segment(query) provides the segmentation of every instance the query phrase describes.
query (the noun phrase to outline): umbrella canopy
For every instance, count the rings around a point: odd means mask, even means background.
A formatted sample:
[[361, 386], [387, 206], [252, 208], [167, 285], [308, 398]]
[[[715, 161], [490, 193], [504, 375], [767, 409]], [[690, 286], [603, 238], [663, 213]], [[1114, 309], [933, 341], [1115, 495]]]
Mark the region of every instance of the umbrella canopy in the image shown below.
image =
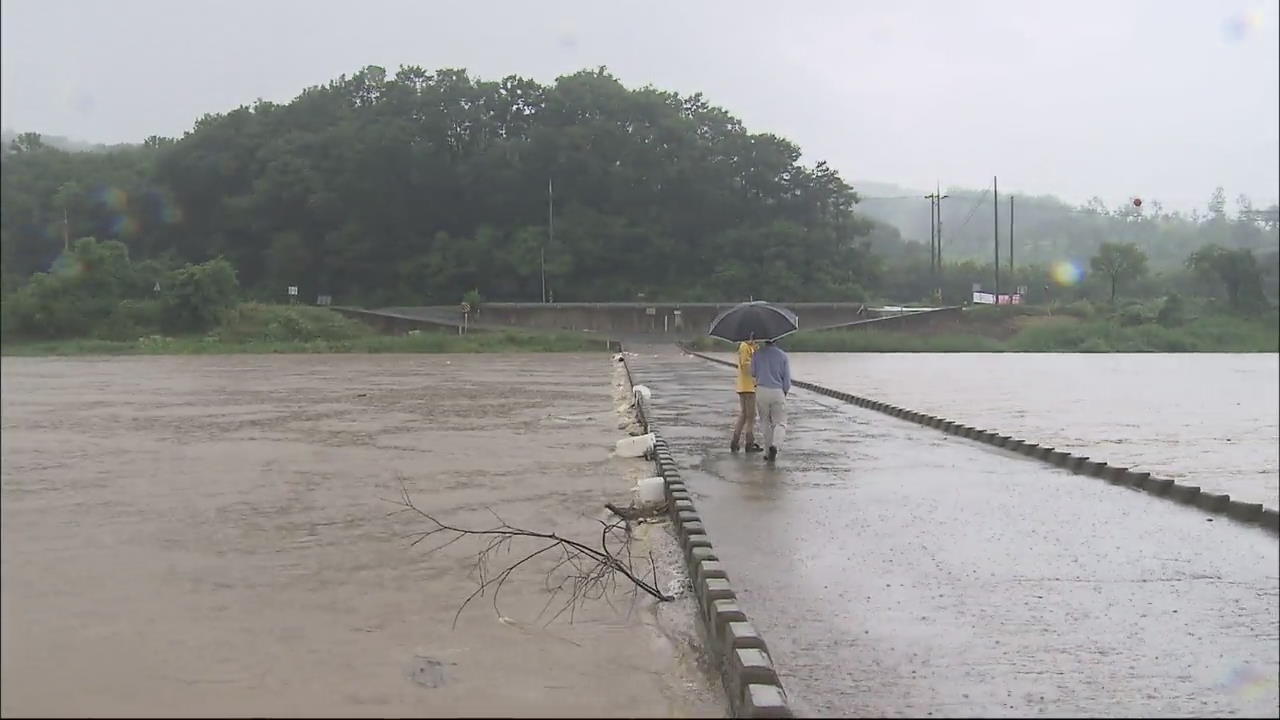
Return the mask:
[[798, 330], [798, 320], [795, 314], [784, 308], [762, 301], [754, 301], [740, 304], [720, 314], [711, 324], [708, 334], [731, 342], [741, 342], [749, 340], [776, 340]]

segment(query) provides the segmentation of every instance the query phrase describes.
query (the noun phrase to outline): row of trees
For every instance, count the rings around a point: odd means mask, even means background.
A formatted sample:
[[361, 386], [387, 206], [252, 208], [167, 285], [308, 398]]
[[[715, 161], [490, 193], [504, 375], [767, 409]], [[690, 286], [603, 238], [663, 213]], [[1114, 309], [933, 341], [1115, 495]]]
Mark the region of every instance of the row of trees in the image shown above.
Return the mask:
[[[1230, 249], [1215, 245], [1208, 245], [1193, 252], [1186, 260], [1186, 267], [1198, 276], [1200, 280], [1218, 284], [1225, 293], [1225, 298], [1229, 308], [1237, 312], [1251, 312], [1267, 306], [1269, 301], [1264, 290], [1264, 280], [1269, 280], [1273, 287], [1276, 279], [1275, 265], [1276, 253], [1270, 255], [1271, 266], [1261, 265], [1253, 252], [1246, 249]], [[1146, 254], [1134, 243], [1103, 243], [1091, 261], [1093, 271], [1100, 274], [1110, 285], [1109, 299], [1113, 304], [1122, 285], [1148, 276], [1148, 260]]]
[[[142, 148], [74, 155], [43, 146], [37, 137], [19, 136], [4, 161], [3, 225], [6, 267], [21, 275], [45, 268], [62, 248], [63, 212], [67, 212], [70, 237], [90, 234], [121, 239], [138, 258], [171, 254], [192, 263], [223, 255], [235, 265], [246, 288], [279, 294], [287, 286], [364, 302], [452, 302], [474, 287], [493, 298], [535, 300], [542, 296], [542, 275], [556, 300], [598, 300], [672, 296], [740, 297], [751, 294], [814, 300], [862, 297], [866, 280], [865, 222], [853, 214], [854, 191], [827, 165], [802, 166], [799, 148], [779, 136], [748, 132], [739, 120], [701, 98], [646, 88], [629, 91], [603, 69], [568, 75], [547, 86], [519, 77], [479, 82], [463, 71], [403, 68], [392, 77], [374, 66], [280, 105], [267, 102], [202, 119], [179, 141], [151, 137]], [[92, 194], [99, 187], [114, 189], [111, 197]]]
[[205, 332], [216, 325], [222, 313], [237, 304], [239, 291], [234, 268], [223, 258], [175, 267], [157, 259], [134, 263], [125, 245], [118, 241], [99, 242], [92, 238], [81, 238], [60, 256], [49, 273], [38, 273], [4, 297], [2, 330], [5, 337], [36, 338], [92, 337], [115, 340], [132, 340], [157, 328], [170, 333]]
[[[1063, 277], [1054, 266], [1042, 263], [1018, 264], [1012, 272], [1007, 266], [1000, 268], [1000, 285], [1002, 292], [1019, 287], [1027, 288], [1026, 302], [1036, 304], [1073, 302], [1080, 300], [1116, 303], [1120, 298], [1155, 299], [1172, 293], [1219, 300], [1219, 308], [1236, 313], [1251, 313], [1274, 304], [1280, 292], [1280, 252], [1259, 253], [1210, 245], [1198, 249], [1174, 267], [1156, 267], [1136, 245], [1124, 243], [1105, 243], [1082, 265], [1072, 265], [1072, 271], [1082, 271], [1083, 277]], [[879, 284], [883, 299], [904, 302], [935, 302], [934, 291], [941, 289], [943, 302], [959, 303], [969, 298], [974, 284], [990, 290], [994, 284], [995, 270], [992, 263], [969, 260], [947, 263], [940, 272], [933, 272], [925, 256], [902, 255], [879, 264]]]
[[[1137, 206], [1130, 201], [1111, 208], [1097, 196], [1077, 208], [1051, 196], [1015, 196], [1014, 235], [1015, 253], [1020, 262], [1035, 264], [1067, 259], [1087, 260], [1103, 242], [1133, 243], [1147, 255], [1153, 267], [1163, 269], [1181, 266], [1190, 254], [1207, 245], [1266, 252], [1280, 246], [1280, 207], [1257, 208], [1244, 194], [1236, 198], [1234, 212], [1228, 210], [1227, 192], [1219, 186], [1206, 201], [1204, 208], [1183, 212], [1166, 209], [1158, 200], [1148, 200]], [[944, 260], [991, 259], [994, 228], [991, 192], [951, 187], [943, 204]], [[859, 212], [898, 231], [895, 241], [905, 239], [916, 251], [926, 254], [930, 232], [929, 203], [920, 192], [889, 185], [874, 185], [859, 189], [868, 196], [859, 206]], [[1001, 253], [1004, 257], [1009, 243], [1009, 196], [1000, 197], [1000, 231]], [[875, 248], [896, 251], [880, 241]]]
[[[947, 268], [931, 278], [927, 256], [927, 202], [859, 202], [854, 190], [827, 165], [802, 166], [798, 147], [774, 135], [749, 132], [738, 119], [702, 98], [644, 88], [628, 90], [603, 69], [568, 75], [547, 86], [515, 75], [498, 81], [475, 80], [464, 71], [403, 67], [393, 75], [373, 66], [280, 104], [266, 102], [203, 118], [182, 139], [149, 138], [140, 146], [67, 153], [30, 132], [15, 136], [0, 161], [0, 247], [6, 293], [54, 264], [77, 236], [118, 240], [132, 258], [173, 268], [225, 257], [249, 295], [279, 298], [289, 286], [351, 304], [451, 304], [473, 289], [494, 300], [538, 300], [545, 286], [554, 300], [718, 300], [759, 296], [792, 300], [921, 300], [941, 286], [948, 302], [967, 298], [972, 283], [990, 281], [991, 224], [982, 193], [952, 190], [944, 205]], [[1017, 198], [1018, 269], [1009, 284], [1028, 285], [1034, 295], [1109, 294], [1093, 277], [1076, 288], [1059, 288], [1049, 280], [1048, 263], [1070, 258], [1083, 262], [1104, 248], [1094, 276], [1113, 278], [1117, 291], [1150, 294], [1161, 284], [1195, 292], [1225, 292], [1234, 306], [1256, 301], [1250, 282], [1207, 284], [1200, 269], [1215, 264], [1248, 274], [1260, 266], [1265, 290], [1277, 245], [1276, 226], [1266, 213], [1228, 217], [1220, 191], [1203, 216], [1186, 217], [1149, 203], [1142, 209], [1108, 209], [1098, 201], [1074, 209], [1053, 198]], [[1107, 246], [1132, 246], [1152, 271], [1142, 272]], [[1208, 246], [1214, 259], [1186, 263]]]

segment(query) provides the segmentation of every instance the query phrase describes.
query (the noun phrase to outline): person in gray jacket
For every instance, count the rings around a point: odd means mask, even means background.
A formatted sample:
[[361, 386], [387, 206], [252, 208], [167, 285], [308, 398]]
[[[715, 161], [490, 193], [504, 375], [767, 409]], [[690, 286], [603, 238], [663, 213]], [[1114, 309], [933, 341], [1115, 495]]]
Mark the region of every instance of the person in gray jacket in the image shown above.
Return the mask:
[[752, 356], [751, 371], [757, 382], [756, 398], [759, 417], [763, 432], [764, 445], [767, 449], [765, 457], [767, 461], [774, 462], [785, 439], [787, 424], [787, 400], [791, 387], [791, 375], [788, 355], [772, 341], [768, 341]]

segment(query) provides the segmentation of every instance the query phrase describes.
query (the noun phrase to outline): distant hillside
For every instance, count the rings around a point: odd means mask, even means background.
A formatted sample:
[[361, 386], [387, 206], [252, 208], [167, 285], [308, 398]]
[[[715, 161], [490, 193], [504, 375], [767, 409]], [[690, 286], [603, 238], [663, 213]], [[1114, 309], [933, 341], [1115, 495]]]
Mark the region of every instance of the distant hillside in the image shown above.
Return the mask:
[[[70, 152], [104, 152], [112, 150], [135, 146], [137, 144], [123, 143], [110, 145], [99, 143], [90, 143], [60, 136], [41, 134], [42, 140], [51, 147]], [[0, 143], [6, 149], [19, 132], [9, 129], [5, 129], [0, 132]]]
[[[1238, 197], [1229, 212], [1225, 192], [1220, 189], [1206, 203], [1206, 208], [1187, 214], [1166, 211], [1155, 198], [1138, 209], [1127, 205], [1110, 209], [1096, 197], [1084, 206], [1073, 206], [1054, 196], [1014, 196], [1014, 254], [1020, 263], [1050, 263], [1062, 260], [1087, 260], [1102, 242], [1131, 242], [1140, 245], [1156, 266], [1180, 266], [1192, 251], [1209, 243], [1270, 253], [1280, 247], [1275, 208], [1255, 212], [1246, 197]], [[990, 261], [994, 254], [992, 197], [989, 189], [943, 187], [942, 210], [943, 259]], [[920, 243], [927, 248], [930, 235], [930, 201], [923, 196], [933, 192], [871, 181], [859, 181], [852, 184], [860, 199], [855, 211], [865, 217], [897, 228], [904, 241]], [[1009, 235], [1009, 194], [1000, 193], [999, 220], [1002, 258], [1007, 258]]]

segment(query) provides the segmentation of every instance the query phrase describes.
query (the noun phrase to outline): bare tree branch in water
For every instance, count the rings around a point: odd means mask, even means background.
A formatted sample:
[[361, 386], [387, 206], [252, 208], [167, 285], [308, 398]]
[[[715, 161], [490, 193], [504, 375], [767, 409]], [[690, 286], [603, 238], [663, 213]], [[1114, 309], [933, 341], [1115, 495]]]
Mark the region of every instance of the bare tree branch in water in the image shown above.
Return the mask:
[[[470, 529], [448, 525], [415, 505], [402, 481], [401, 486], [400, 512], [414, 513], [431, 523], [427, 530], [412, 534], [411, 548], [431, 538], [448, 538], [429, 550], [428, 554], [438, 552], [465, 538], [482, 538], [485, 544], [476, 555], [477, 588], [459, 605], [453, 621], [454, 628], [462, 612], [470, 602], [492, 590], [492, 604], [499, 617], [503, 617], [498, 605], [500, 593], [507, 580], [525, 564], [543, 555], [556, 556], [556, 562], [545, 574], [544, 585], [550, 596], [537, 618], [544, 617], [558, 597], [565, 597], [565, 603], [547, 620], [548, 625], [567, 613], [571, 623], [576, 612], [585, 602], [602, 599], [613, 607], [611, 596], [617, 590], [619, 581], [629, 582], [633, 606], [640, 590], [663, 602], [675, 599], [659, 590], [656, 565], [651, 552], [648, 557], [652, 581], [642, 577], [643, 569], [637, 571], [631, 549], [632, 534], [629, 517], [621, 517], [609, 522], [599, 520], [601, 531], [598, 548], [552, 533], [538, 532], [513, 526], [489, 508], [498, 525], [487, 529]], [[498, 559], [500, 555], [509, 555], [516, 541], [539, 541], [535, 549], [504, 565]]]

